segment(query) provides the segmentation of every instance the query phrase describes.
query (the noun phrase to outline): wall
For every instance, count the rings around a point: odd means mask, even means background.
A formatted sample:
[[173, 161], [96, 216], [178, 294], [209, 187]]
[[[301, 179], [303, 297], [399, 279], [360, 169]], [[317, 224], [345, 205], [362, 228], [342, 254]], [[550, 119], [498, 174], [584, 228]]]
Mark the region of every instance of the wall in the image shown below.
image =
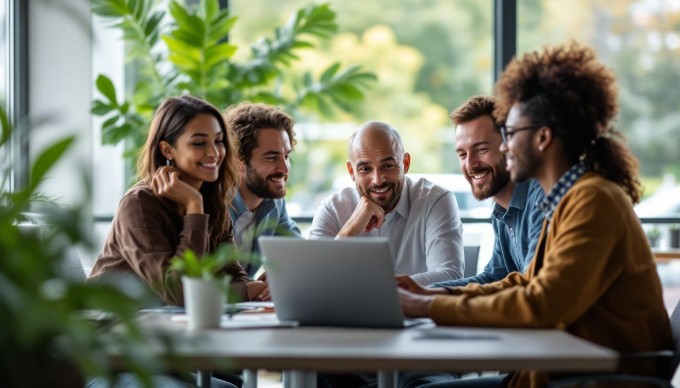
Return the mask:
[[[100, 23], [94, 23], [90, 10], [91, 4], [89, 0], [29, 0], [29, 55], [29, 115], [34, 122], [30, 136], [29, 156], [32, 162], [41, 150], [58, 139], [73, 134], [77, 136], [76, 141], [70, 152], [53, 170], [38, 190], [62, 204], [83, 206], [85, 211], [83, 215], [86, 225], [93, 225], [93, 217], [102, 206], [111, 214], [110, 207], [114, 209], [125, 188], [124, 170], [119, 151], [112, 147], [101, 147], [98, 123], [94, 122], [90, 111], [94, 90], [94, 81], [98, 73], [105, 72], [117, 83], [123, 83], [123, 44], [119, 38], [106, 33]], [[80, 247], [79, 252], [86, 267], [90, 267], [101, 247], [102, 236], [109, 228], [97, 234], [95, 228], [87, 228], [95, 231], [95, 242], [93, 247]], [[89, 180], [89, 187], [93, 187], [92, 198], [87, 195], [82, 178]], [[99, 198], [99, 202], [93, 202], [93, 198]]]

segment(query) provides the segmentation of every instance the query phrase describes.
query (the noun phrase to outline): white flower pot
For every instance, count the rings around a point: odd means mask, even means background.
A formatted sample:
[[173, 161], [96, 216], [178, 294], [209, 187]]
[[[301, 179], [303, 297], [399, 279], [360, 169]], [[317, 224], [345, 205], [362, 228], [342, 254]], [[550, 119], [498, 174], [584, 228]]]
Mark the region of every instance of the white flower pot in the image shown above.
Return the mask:
[[185, 305], [190, 330], [209, 328], [219, 328], [228, 289], [229, 279], [219, 278], [208, 281], [201, 278], [192, 278], [184, 276], [182, 277]]

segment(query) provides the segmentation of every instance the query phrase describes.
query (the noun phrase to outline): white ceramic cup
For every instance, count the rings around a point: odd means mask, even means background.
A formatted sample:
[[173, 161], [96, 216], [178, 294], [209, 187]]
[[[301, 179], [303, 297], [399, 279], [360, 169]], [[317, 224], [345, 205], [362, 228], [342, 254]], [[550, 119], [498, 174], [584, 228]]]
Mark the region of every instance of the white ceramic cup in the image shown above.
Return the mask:
[[210, 328], [219, 328], [229, 283], [229, 279], [222, 278], [218, 278], [208, 281], [201, 278], [193, 278], [184, 276], [182, 278], [186, 311], [188, 319], [188, 325], [190, 330]]

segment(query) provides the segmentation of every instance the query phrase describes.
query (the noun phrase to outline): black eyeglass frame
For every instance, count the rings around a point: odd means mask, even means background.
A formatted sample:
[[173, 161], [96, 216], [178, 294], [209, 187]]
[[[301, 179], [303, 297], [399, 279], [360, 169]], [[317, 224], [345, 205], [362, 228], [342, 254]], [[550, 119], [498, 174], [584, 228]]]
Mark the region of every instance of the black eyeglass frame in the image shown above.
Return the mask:
[[[510, 141], [513, 135], [518, 132], [528, 130], [535, 130], [543, 127], [546, 125], [538, 125], [528, 126], [516, 128], [504, 126], [500, 126], [500, 131], [503, 143], [506, 144]], [[512, 131], [508, 131], [508, 128], [512, 129]]]

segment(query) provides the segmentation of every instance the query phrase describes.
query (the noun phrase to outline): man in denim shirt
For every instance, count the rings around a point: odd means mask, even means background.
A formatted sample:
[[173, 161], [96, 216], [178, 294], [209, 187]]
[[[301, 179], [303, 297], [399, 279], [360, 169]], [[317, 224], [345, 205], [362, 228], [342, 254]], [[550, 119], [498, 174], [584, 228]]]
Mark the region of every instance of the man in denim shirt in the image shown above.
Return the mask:
[[471, 98], [451, 113], [450, 117], [456, 128], [456, 149], [463, 174], [470, 183], [473, 194], [477, 200], [482, 200], [493, 196], [495, 202], [492, 220], [495, 240], [492, 257], [482, 273], [475, 276], [457, 280], [432, 284], [433, 287], [446, 286], [461, 286], [471, 283], [488, 283], [502, 279], [508, 274], [515, 271], [522, 273], [527, 269], [533, 257], [543, 220], [543, 215], [536, 205], [544, 196], [543, 191], [538, 183], [534, 180], [521, 183], [516, 183], [510, 180], [510, 174], [506, 170], [505, 158], [499, 149], [502, 140], [499, 129], [493, 119], [494, 97], [476, 96]]
[[242, 176], [240, 185], [229, 210], [233, 225], [235, 242], [242, 251], [251, 254], [251, 259], [242, 265], [251, 277], [255, 277], [261, 265], [258, 257], [259, 249], [257, 237], [265, 235], [288, 235], [301, 237], [301, 233], [296, 223], [287, 214], [284, 197], [286, 193], [288, 172], [290, 168], [289, 156], [295, 144], [292, 118], [276, 108], [263, 104], [257, 104], [246, 102], [229, 108], [226, 113], [227, 127], [235, 133], [239, 144], [238, 154], [241, 165]]
[[[492, 257], [482, 273], [471, 277], [434, 283], [429, 287], [452, 287], [463, 286], [469, 283], [490, 283], [504, 278], [511, 272], [524, 272], [529, 266], [535, 251], [543, 220], [543, 214], [536, 204], [545, 197], [543, 191], [534, 179], [519, 184], [510, 180], [510, 174], [506, 171], [505, 156], [499, 151], [502, 140], [499, 128], [493, 119], [494, 97], [476, 96], [469, 99], [450, 114], [451, 121], [456, 127], [456, 151], [458, 155], [462, 172], [470, 184], [473, 195], [478, 201], [493, 197], [495, 202], [492, 220], [495, 239]], [[417, 386], [421, 384], [451, 381], [455, 375], [413, 372], [400, 378], [400, 385]], [[400, 287], [416, 292], [421, 288], [407, 275], [398, 275], [397, 279]]]
[[[502, 140], [499, 129], [492, 117], [494, 106], [494, 97], [476, 96], [469, 99], [451, 113], [450, 117], [456, 128], [456, 151], [458, 155], [462, 172], [470, 184], [474, 197], [480, 201], [493, 196], [495, 202], [492, 220], [492, 225], [495, 236], [493, 255], [482, 273], [471, 277], [432, 284], [431, 287], [448, 287], [463, 286], [469, 283], [488, 283], [502, 279], [511, 272], [524, 272], [532, 260], [543, 220], [543, 215], [536, 205], [544, 196], [542, 189], [535, 180], [515, 184], [506, 170], [505, 158], [499, 149]], [[402, 286], [407, 286], [408, 279], [399, 278]]]

